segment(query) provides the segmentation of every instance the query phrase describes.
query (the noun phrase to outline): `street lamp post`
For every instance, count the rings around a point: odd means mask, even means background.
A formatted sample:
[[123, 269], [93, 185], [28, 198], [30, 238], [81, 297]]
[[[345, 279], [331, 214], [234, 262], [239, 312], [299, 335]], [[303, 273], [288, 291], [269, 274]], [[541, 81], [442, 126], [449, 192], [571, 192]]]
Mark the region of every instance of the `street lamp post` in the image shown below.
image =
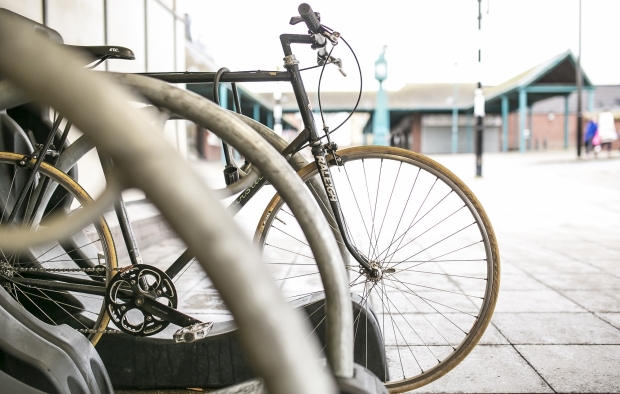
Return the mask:
[[387, 93], [383, 88], [382, 83], [387, 77], [387, 62], [385, 58], [385, 53], [388, 46], [384, 46], [382, 51], [375, 63], [375, 78], [379, 81], [380, 85], [377, 94], [376, 105], [373, 118], [373, 145], [389, 145], [390, 123], [388, 107], [388, 100]]
[[[483, 134], [484, 130], [483, 119], [485, 115], [484, 105], [485, 105], [481, 82], [479, 82], [474, 94], [474, 115], [476, 118], [476, 142], [475, 146], [476, 160], [476, 176], [481, 178], [482, 174]], [[479, 9], [478, 22], [479, 47], [478, 52], [478, 70], [481, 75], [481, 48], [482, 44], [481, 33], [481, 21], [482, 17], [481, 8], [481, 0], [478, 0]]]
[[576, 70], [577, 99], [577, 142], [577, 156], [581, 157], [582, 146], [583, 136], [583, 123], [582, 100], [582, 76], [580, 63], [581, 55], [581, 0], [579, 0], [579, 42], [577, 59]]

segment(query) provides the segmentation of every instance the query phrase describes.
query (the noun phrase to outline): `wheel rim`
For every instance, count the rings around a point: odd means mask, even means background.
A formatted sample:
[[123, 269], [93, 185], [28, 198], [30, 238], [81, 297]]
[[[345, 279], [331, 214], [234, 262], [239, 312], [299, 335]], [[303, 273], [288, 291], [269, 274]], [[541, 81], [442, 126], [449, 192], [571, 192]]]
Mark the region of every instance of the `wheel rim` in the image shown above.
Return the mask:
[[[0, 249], [0, 258], [6, 266], [13, 268], [58, 269], [70, 269], [102, 264], [107, 268], [103, 273], [61, 272], [61, 274], [105, 284], [111, 279], [117, 266], [116, 254], [111, 233], [105, 219], [101, 218], [95, 223], [91, 224], [74, 234], [71, 241], [64, 241], [35, 246], [19, 253], [6, 253]], [[28, 311], [44, 322], [52, 325], [65, 324], [80, 330], [92, 330], [86, 333], [91, 343], [96, 344], [110, 321], [103, 303], [103, 297], [66, 291], [45, 289], [4, 283], [3, 287]], [[43, 224], [52, 214], [71, 214], [93, 199], [71, 178], [48, 164], [42, 163], [35, 181], [36, 185], [40, 185], [43, 179], [47, 178], [59, 197], [48, 201], [46, 211], [34, 222]], [[20, 182], [29, 171], [16, 165], [24, 156], [8, 152], [0, 152], [0, 215], [4, 220], [8, 215], [7, 204], [11, 209], [21, 188]], [[28, 211], [35, 205], [37, 188], [31, 188], [21, 210], [21, 214], [16, 219], [16, 223], [23, 223]], [[13, 273], [17, 277], [27, 277], [34, 274], [22, 271]], [[59, 190], [65, 190], [64, 197]]]
[[[358, 266], [350, 256], [348, 269], [351, 273], [352, 294], [357, 292], [378, 317], [387, 355], [390, 379], [386, 384], [393, 393], [416, 388], [440, 377], [460, 362], [477, 343], [489, 322], [495, 304], [499, 282], [499, 257], [494, 234], [486, 215], [471, 191], [448, 170], [424, 156], [403, 149], [384, 147], [358, 147], [338, 152], [346, 163], [339, 169], [332, 167], [332, 173], [347, 224], [355, 245], [383, 273], [379, 280], [355, 272]], [[270, 266], [286, 297], [293, 299], [321, 289], [317, 270], [312, 268], [311, 253], [285, 204], [276, 196], [268, 206], [257, 230], [255, 238], [262, 250], [266, 264]], [[313, 176], [313, 164], [299, 172], [305, 181]], [[355, 323], [357, 331], [361, 322], [357, 319]], [[395, 220], [392, 212], [400, 212]], [[471, 243], [462, 243], [470, 237]]]

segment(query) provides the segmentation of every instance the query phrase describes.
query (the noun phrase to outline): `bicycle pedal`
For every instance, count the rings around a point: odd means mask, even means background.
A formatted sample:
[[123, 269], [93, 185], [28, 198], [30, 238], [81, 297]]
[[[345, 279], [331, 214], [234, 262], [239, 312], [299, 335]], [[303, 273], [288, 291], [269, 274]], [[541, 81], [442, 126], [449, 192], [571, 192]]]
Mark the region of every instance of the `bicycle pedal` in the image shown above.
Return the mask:
[[176, 343], [190, 343], [195, 341], [201, 339], [205, 338], [213, 326], [213, 322], [207, 322], [205, 323], [198, 323], [182, 328], [178, 330], [173, 334], [173, 338]]

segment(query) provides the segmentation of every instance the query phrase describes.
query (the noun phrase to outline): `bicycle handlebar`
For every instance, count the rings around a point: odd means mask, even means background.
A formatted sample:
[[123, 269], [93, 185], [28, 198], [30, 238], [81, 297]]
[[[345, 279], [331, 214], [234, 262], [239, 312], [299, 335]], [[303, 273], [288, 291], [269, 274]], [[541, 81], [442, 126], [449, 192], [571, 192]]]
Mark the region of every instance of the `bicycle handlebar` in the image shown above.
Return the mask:
[[315, 34], [319, 34], [322, 32], [322, 28], [318, 18], [316, 14], [312, 9], [307, 3], [303, 3], [298, 6], [298, 11], [302, 19], [305, 23], [310, 31]]

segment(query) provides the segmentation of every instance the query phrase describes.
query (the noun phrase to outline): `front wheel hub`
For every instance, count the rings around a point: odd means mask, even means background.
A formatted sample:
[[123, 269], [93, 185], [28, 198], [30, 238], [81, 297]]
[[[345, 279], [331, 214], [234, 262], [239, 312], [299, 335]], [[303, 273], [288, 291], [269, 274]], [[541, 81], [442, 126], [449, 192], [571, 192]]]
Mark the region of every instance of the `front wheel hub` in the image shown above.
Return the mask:
[[377, 282], [383, 278], [383, 273], [378, 263], [371, 263], [371, 271], [364, 270], [364, 273], [369, 281]]

